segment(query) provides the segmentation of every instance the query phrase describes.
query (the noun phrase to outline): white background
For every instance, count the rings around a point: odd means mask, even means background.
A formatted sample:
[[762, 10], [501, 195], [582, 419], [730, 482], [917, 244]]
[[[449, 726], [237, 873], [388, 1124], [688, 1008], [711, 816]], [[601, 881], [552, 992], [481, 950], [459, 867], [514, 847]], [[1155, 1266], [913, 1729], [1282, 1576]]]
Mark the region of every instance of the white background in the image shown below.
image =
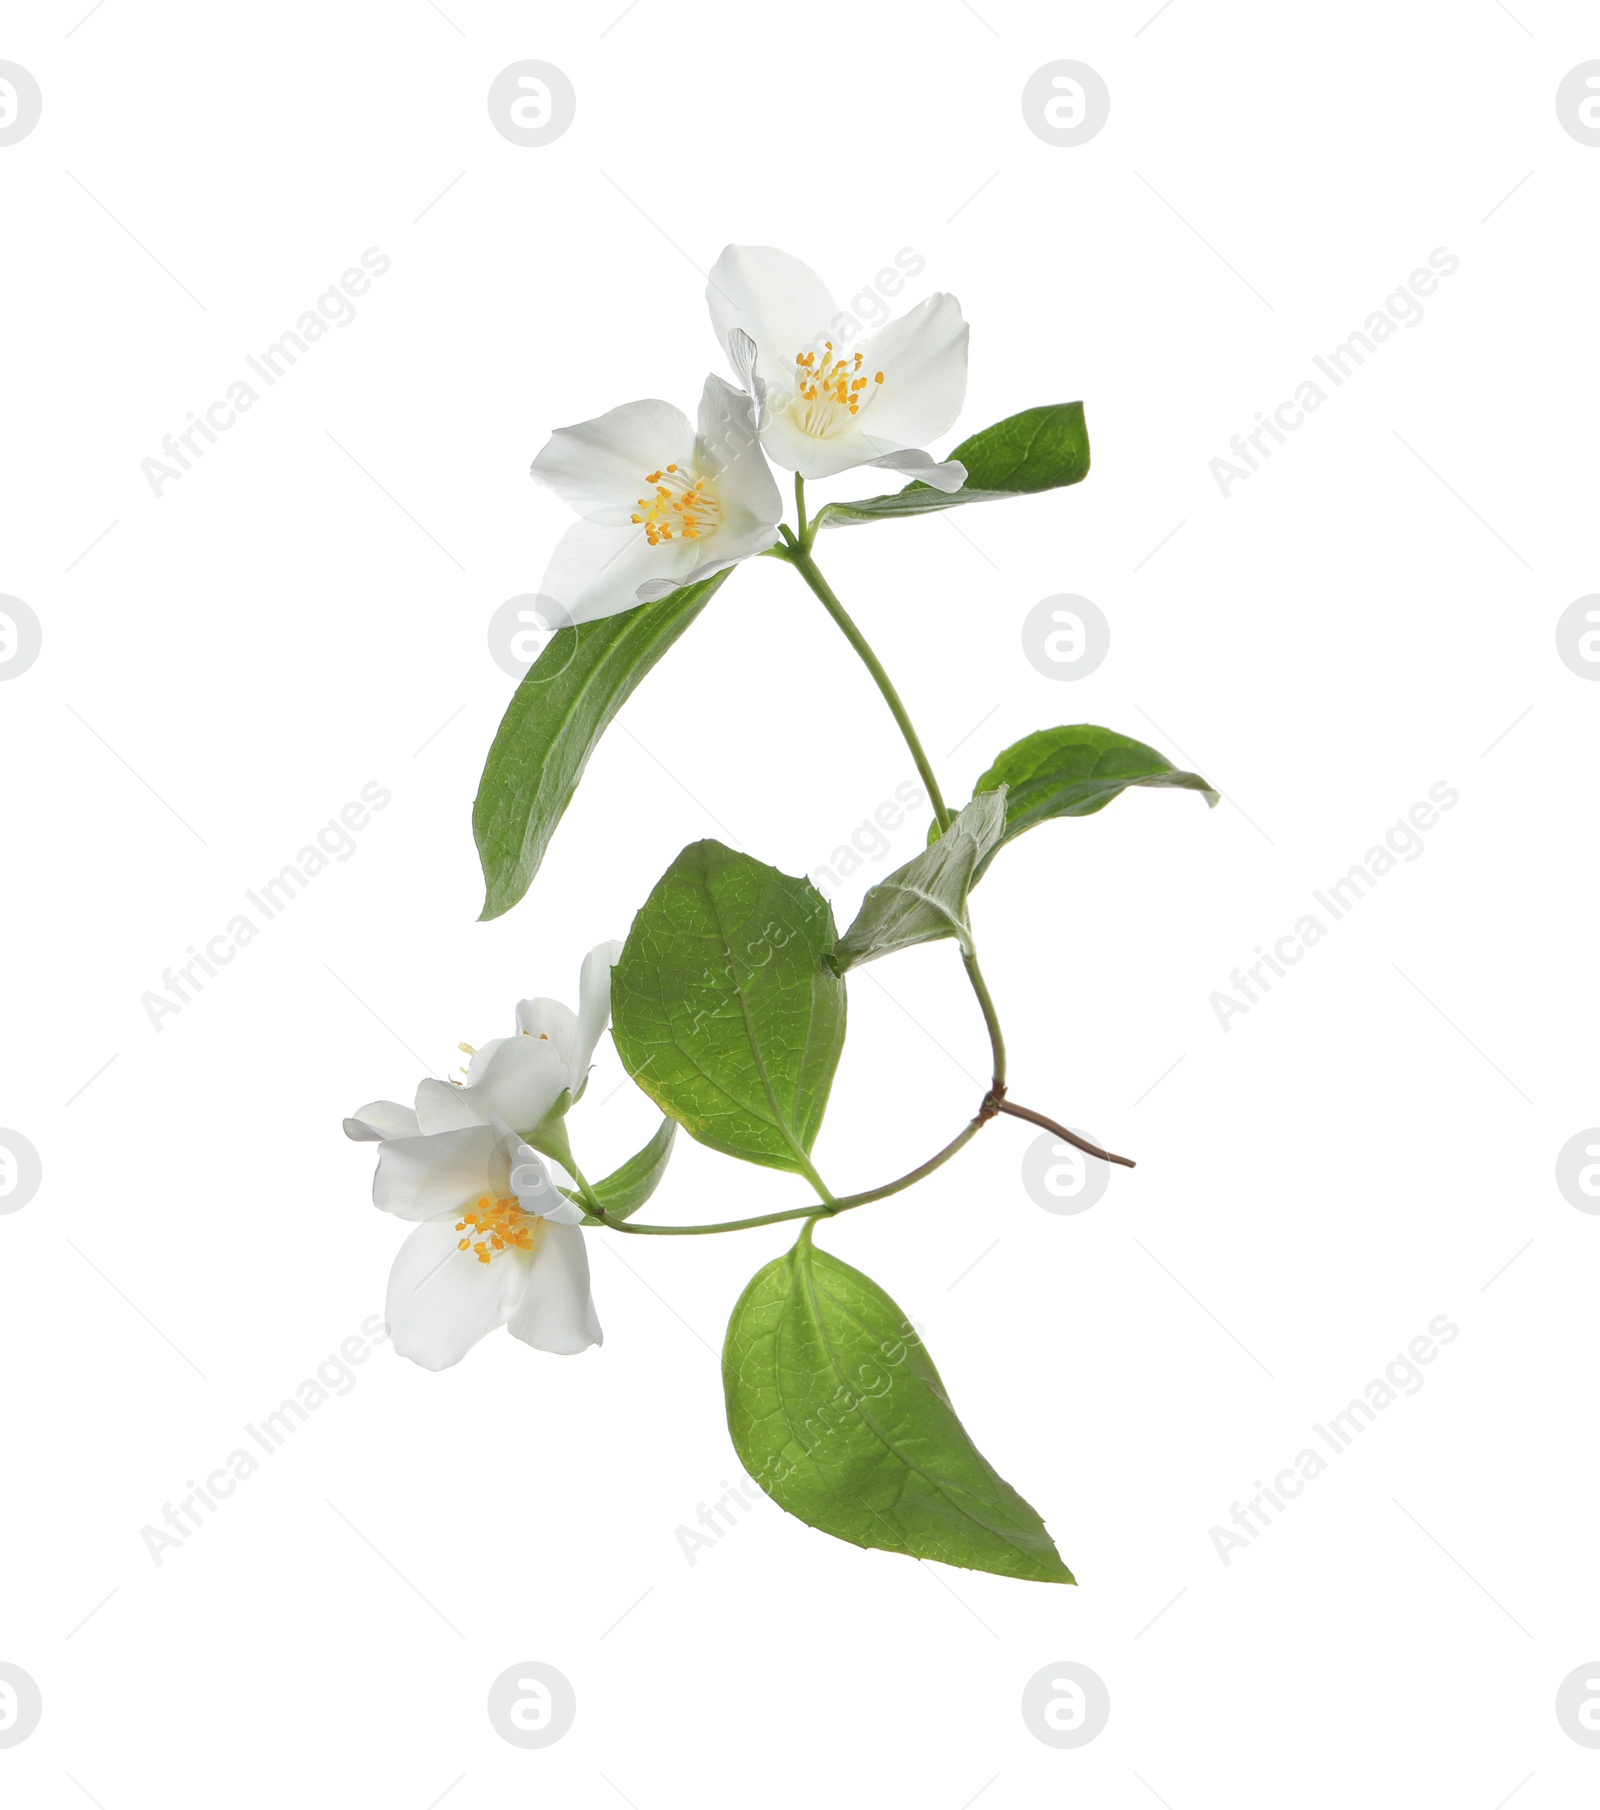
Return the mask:
[[[6, 872], [0, 1118], [39, 1146], [44, 1186], [0, 1227], [5, 1469], [0, 1657], [39, 1681], [44, 1721], [0, 1760], [0, 1789], [18, 1806], [635, 1804], [1130, 1805], [1593, 1802], [1600, 1762], [1555, 1720], [1556, 1685], [1600, 1651], [1593, 1545], [1596, 1238], [1554, 1183], [1556, 1151], [1593, 1122], [1593, 729], [1600, 693], [1557, 659], [1555, 618], [1594, 588], [1596, 150], [1560, 129], [1554, 89], [1600, 42], [1579, 0], [1294, 6], [1120, 0], [1062, 9], [997, 0], [811, 12], [736, 5], [528, 8], [486, 0], [257, 7], [13, 0], [0, 49], [41, 84], [42, 123], [0, 156], [5, 355], [0, 583], [43, 621], [43, 657], [0, 693]], [[520, 995], [574, 996], [581, 953], [628, 920], [682, 843], [717, 834], [795, 873], [817, 868], [912, 770], [876, 693], [812, 598], [772, 561], [739, 571], [606, 737], [529, 899], [483, 927], [468, 806], [510, 683], [486, 653], [490, 612], [537, 583], [565, 513], [525, 475], [549, 429], [643, 395], [690, 404], [717, 365], [701, 274], [728, 240], [783, 244], [849, 296], [908, 246], [973, 322], [966, 432], [1035, 402], [1085, 398], [1095, 457], [1087, 483], [1052, 497], [829, 536], [817, 553], [898, 679], [954, 799], [1013, 738], [1054, 722], [1103, 722], [1204, 771], [1229, 802], [1145, 791], [1009, 849], [975, 899], [976, 929], [1012, 1044], [1014, 1093], [1140, 1159], [1081, 1217], [1041, 1212], [1020, 1183], [1027, 1128], [1001, 1121], [929, 1184], [822, 1234], [917, 1317], [973, 1437], [1045, 1516], [1080, 1587], [1038, 1587], [844, 1547], [761, 1503], [691, 1567], [676, 1534], [734, 1473], [715, 1356], [731, 1302], [784, 1230], [593, 1249], [604, 1350], [557, 1361], [497, 1335], [437, 1377], [380, 1349], [182, 1548], [154, 1563], [140, 1534], [377, 1310], [400, 1229], [366, 1202], [371, 1154], [340, 1136], [340, 1116], [507, 1030]], [[840, 1191], [898, 1174], [954, 1131], [982, 1092], [983, 1030], [945, 945], [852, 977], [850, 1037], [817, 1161]], [[371, 780], [393, 793], [355, 845], [159, 1032], [140, 1000]], [[1208, 999], [1441, 780], [1461, 802], [1272, 993], [1224, 1032]], [[1224, 499], [1207, 468], [1442, 245], [1461, 268], [1259, 472]], [[189, 473], [154, 497], [139, 468], [373, 245], [393, 268]], [[1224, 1566], [1210, 1535], [1440, 1313], [1460, 1336], [1279, 1521]], [[706, 1220], [797, 1204], [801, 1185], [682, 1141], [653, 1217]], [[1022, 617], [1059, 591], [1091, 596], [1112, 622], [1111, 657], [1080, 682], [1043, 678], [1022, 657]], [[1041, 143], [1019, 107], [1026, 78], [1063, 56], [1090, 63], [1111, 88], [1110, 124], [1079, 149]], [[533, 1658], [574, 1681], [577, 1724], [543, 1752], [507, 1746], [484, 1713], [491, 1680]], [[525, 56], [567, 71], [579, 111], [559, 143], [519, 149], [490, 127], [488, 83]], [[1027, 1679], [1070, 1658], [1107, 1681], [1110, 1726], [1076, 1752], [1041, 1745], [1018, 1709]], [[634, 1149], [654, 1120], [607, 1046], [573, 1131], [593, 1173]], [[919, 842], [921, 815], [839, 892], [838, 913]]]

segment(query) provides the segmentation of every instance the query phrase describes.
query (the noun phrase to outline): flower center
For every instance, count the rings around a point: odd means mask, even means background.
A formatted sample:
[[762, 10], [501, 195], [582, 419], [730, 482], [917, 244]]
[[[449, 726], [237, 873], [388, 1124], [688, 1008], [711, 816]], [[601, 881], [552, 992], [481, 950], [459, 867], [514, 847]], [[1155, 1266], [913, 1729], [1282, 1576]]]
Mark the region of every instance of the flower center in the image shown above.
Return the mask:
[[645, 484], [653, 487], [653, 494], [638, 499], [638, 508], [644, 512], [631, 515], [632, 522], [644, 526], [648, 543], [652, 547], [679, 539], [692, 541], [704, 538], [715, 532], [721, 521], [720, 503], [705, 478], [694, 479], [675, 463], [645, 476]]
[[509, 1248], [532, 1252], [538, 1224], [537, 1216], [523, 1212], [514, 1197], [492, 1199], [485, 1195], [479, 1198], [474, 1207], [465, 1211], [455, 1230], [468, 1233], [458, 1241], [458, 1250], [464, 1252], [470, 1249], [481, 1263], [488, 1264], [497, 1255]]
[[817, 438], [829, 438], [848, 427], [886, 380], [881, 369], [869, 378], [862, 374], [864, 354], [836, 357], [831, 340], [826, 342], [819, 363], [815, 350], [796, 354], [795, 394], [789, 405], [801, 430]]

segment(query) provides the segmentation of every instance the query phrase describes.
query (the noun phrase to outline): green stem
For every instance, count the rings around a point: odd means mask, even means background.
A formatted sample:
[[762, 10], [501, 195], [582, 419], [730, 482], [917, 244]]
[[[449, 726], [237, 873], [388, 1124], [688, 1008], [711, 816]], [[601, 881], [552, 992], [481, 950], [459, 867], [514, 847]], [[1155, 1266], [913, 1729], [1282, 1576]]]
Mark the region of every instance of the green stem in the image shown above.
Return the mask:
[[1043, 1127], [1089, 1154], [1107, 1162], [1132, 1167], [1132, 1160], [1094, 1146], [1044, 1115], [1005, 1100], [998, 1089], [987, 1095], [977, 1115], [940, 1151], [913, 1170], [891, 1182], [863, 1192], [803, 1207], [731, 1221], [697, 1225], [673, 1226], [613, 1220], [597, 1204], [591, 1209], [598, 1221], [611, 1230], [642, 1235], [697, 1236], [766, 1226], [799, 1219], [811, 1222], [881, 1200], [908, 1189], [936, 1171], [963, 1149], [993, 1116], [1007, 1114]]
[[[796, 496], [802, 528], [798, 541], [788, 545], [788, 559], [826, 608], [870, 672], [899, 727], [925, 787], [941, 832], [948, 827], [951, 817], [925, 751], [903, 703], [879, 658], [828, 584], [810, 554], [810, 543], [805, 526], [803, 479], [796, 475]], [[998, 1015], [974, 953], [963, 957], [969, 980], [982, 1012], [991, 1045], [994, 1089], [1003, 1093], [1006, 1075], [1006, 1053]]]
[[803, 1172], [822, 1200], [826, 1213], [830, 1214], [838, 1212], [842, 1206], [839, 1199], [832, 1194], [810, 1161], [802, 1156]]
[[[869, 643], [832, 590], [813, 559], [804, 540], [788, 548], [788, 558], [840, 628], [872, 676], [897, 723], [925, 787], [941, 833], [952, 819], [923, 746], [907, 711], [887, 673]], [[802, 482], [797, 478], [797, 495]]]
[[834, 1198], [819, 1186], [818, 1192], [825, 1197], [821, 1203], [728, 1222], [682, 1226], [647, 1224], [611, 1219], [601, 1208], [591, 1207], [592, 1214], [610, 1230], [645, 1235], [692, 1236], [759, 1227], [799, 1219], [815, 1220], [887, 1198], [914, 1185], [944, 1165], [969, 1142], [994, 1113], [985, 1110], [968, 1123], [960, 1133], [930, 1159], [894, 1181], [857, 1194]]
[[1006, 1050], [996, 1009], [974, 952], [963, 956], [967, 974], [983, 1015], [991, 1046], [992, 1062], [992, 1086], [995, 1096], [1004, 1095], [1006, 1083]]
[[607, 1224], [614, 1224], [606, 1216], [591, 1184], [571, 1156], [570, 1147], [560, 1159], [574, 1178], [586, 1209], [592, 1216]]
[[[1047, 1127], [1094, 1154], [1115, 1162], [1129, 1161], [1099, 1150], [1030, 1110], [1006, 1102], [1006, 1052], [998, 1015], [975, 953], [963, 953], [963, 962], [991, 1041], [993, 1084], [976, 1114], [950, 1142], [921, 1165], [890, 1183], [853, 1195], [833, 1197], [809, 1161], [802, 1157], [803, 1171], [821, 1198], [816, 1204], [727, 1222], [681, 1226], [646, 1224], [609, 1218], [573, 1164], [569, 1164], [595, 1220], [609, 1229], [638, 1235], [701, 1236], [804, 1219], [802, 1238], [808, 1237], [815, 1221], [892, 1196], [920, 1182], [954, 1157], [990, 1119], [1003, 1111]], [[781, 525], [782, 544], [768, 552], [794, 566], [837, 624], [875, 681], [901, 732], [923, 782], [942, 833], [952, 820], [930, 763], [906, 709], [881, 662], [820, 571], [810, 553], [817, 527], [807, 519], [803, 478], [796, 473], [795, 488], [799, 533]]]

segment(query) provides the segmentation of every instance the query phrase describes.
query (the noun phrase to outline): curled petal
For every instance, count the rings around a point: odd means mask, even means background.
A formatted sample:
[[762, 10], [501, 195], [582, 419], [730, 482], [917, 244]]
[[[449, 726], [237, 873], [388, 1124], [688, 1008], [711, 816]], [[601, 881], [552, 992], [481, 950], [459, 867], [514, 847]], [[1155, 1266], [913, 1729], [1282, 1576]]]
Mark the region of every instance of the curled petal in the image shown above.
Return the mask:
[[758, 431], [763, 424], [765, 409], [765, 382], [756, 373], [758, 350], [752, 337], [741, 329], [733, 328], [728, 337], [728, 352], [730, 360], [743, 388], [748, 392], [751, 399], [753, 424]]
[[948, 494], [959, 490], [966, 481], [967, 468], [957, 459], [938, 463], [924, 450], [909, 448], [888, 453], [865, 461], [868, 465], [898, 472]]
[[585, 1212], [561, 1191], [550, 1171], [531, 1147], [522, 1142], [516, 1150], [509, 1176], [509, 1183], [523, 1212], [560, 1224], [569, 1225], [581, 1224]]

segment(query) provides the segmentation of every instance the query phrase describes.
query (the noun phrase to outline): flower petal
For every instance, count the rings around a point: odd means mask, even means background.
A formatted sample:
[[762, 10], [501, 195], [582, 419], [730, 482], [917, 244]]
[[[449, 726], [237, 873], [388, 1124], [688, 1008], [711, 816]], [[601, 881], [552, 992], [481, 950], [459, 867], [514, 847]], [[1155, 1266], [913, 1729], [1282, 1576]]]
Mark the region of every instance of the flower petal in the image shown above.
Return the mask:
[[[717, 476], [753, 458], [765, 469], [751, 396], [713, 373], [705, 380], [698, 414], [696, 448], [697, 464], [701, 474]], [[720, 497], [722, 485], [717, 485]]]
[[509, 1330], [516, 1337], [543, 1351], [570, 1356], [604, 1341], [592, 1299], [585, 1235], [577, 1226], [546, 1222], [541, 1227], [521, 1295], [509, 1320]]
[[563, 1065], [567, 1085], [576, 1093], [587, 1066], [587, 1059], [581, 1049], [581, 1035], [578, 1015], [562, 1002], [552, 999], [536, 998], [519, 1001], [516, 1014], [519, 1033], [546, 1041], [555, 1050]]
[[733, 328], [729, 333], [727, 345], [728, 356], [742, 387], [748, 392], [752, 403], [752, 417], [758, 431], [764, 422], [765, 404], [765, 382], [756, 373], [758, 350], [754, 340], [743, 329]]
[[718, 343], [728, 352], [731, 333], [737, 328], [754, 340], [758, 351], [757, 370], [766, 381], [791, 388], [795, 357], [825, 333], [840, 310], [821, 279], [801, 261], [775, 247], [728, 245], [709, 274], [707, 298]]
[[420, 1127], [414, 1110], [390, 1101], [374, 1101], [359, 1109], [356, 1114], [342, 1121], [347, 1136], [356, 1141], [369, 1141], [419, 1135]]
[[465, 1087], [430, 1077], [420, 1082], [415, 1097], [415, 1108], [421, 1134], [430, 1135], [485, 1124], [487, 1119], [473, 1104]]
[[925, 450], [906, 448], [868, 460], [867, 464], [901, 473], [948, 494], [960, 489], [967, 479], [966, 466], [956, 460], [937, 462]]
[[[713, 539], [699, 542], [700, 552], [712, 556], [673, 582], [660, 581], [641, 585], [638, 590], [639, 603], [662, 601], [683, 587], [702, 582], [744, 560], [762, 553], [777, 539], [769, 528], [743, 530], [737, 533], [724, 529]], [[720, 547], [721, 557], [716, 556]]]
[[585, 956], [580, 973], [578, 1023], [579, 1083], [586, 1074], [601, 1036], [611, 1020], [611, 974], [622, 953], [623, 943], [614, 939], [599, 943]]
[[500, 1121], [519, 1133], [536, 1129], [567, 1085], [567, 1069], [558, 1051], [547, 1041], [519, 1035], [496, 1040], [477, 1051], [469, 1069], [469, 1084], [460, 1092], [482, 1122]]
[[704, 547], [709, 558], [731, 557], [731, 548], [723, 544], [731, 528], [741, 528], [747, 536], [752, 526], [763, 523], [769, 538], [759, 550], [777, 541], [777, 525], [783, 516], [783, 500], [763, 451], [750, 396], [713, 374], [707, 378], [700, 405], [697, 447], [714, 467], [716, 492], [722, 511], [722, 526]]
[[679, 587], [699, 560], [698, 543], [678, 539], [651, 547], [641, 526], [609, 527], [583, 520], [569, 529], [556, 546], [540, 587], [540, 594], [561, 607], [564, 625], [602, 619], [637, 607], [641, 586], [664, 584], [661, 596]]
[[675, 592], [692, 582], [696, 582], [721, 567], [697, 568], [671, 580], [653, 580], [640, 584], [636, 591], [636, 602], [640, 604], [663, 601]]
[[647, 472], [672, 461], [686, 461], [692, 449], [692, 431], [682, 411], [667, 402], [652, 399], [623, 404], [594, 419], [556, 430], [534, 461], [530, 471], [580, 515], [614, 525], [626, 524]]
[[824, 438], [804, 432], [796, 423], [793, 410], [783, 405], [770, 411], [763, 433], [763, 445], [772, 462], [785, 469], [795, 471], [809, 480], [825, 478], [860, 465], [893, 448], [893, 442], [876, 442], [855, 424]]
[[491, 1127], [480, 1125], [433, 1134], [389, 1139], [380, 1145], [373, 1185], [373, 1203], [382, 1210], [410, 1220], [427, 1220], [447, 1212], [459, 1217], [459, 1208], [487, 1193], [494, 1197], [504, 1197], [510, 1167], [499, 1134]]
[[930, 297], [890, 324], [863, 348], [867, 371], [882, 369], [887, 379], [863, 414], [863, 431], [879, 454], [898, 448], [920, 447], [946, 432], [954, 423], [966, 398], [968, 330], [955, 297], [941, 293]]
[[564, 1194], [557, 1185], [554, 1165], [547, 1166], [529, 1145], [519, 1142], [509, 1174], [509, 1184], [516, 1196], [522, 1211], [558, 1224], [579, 1225], [585, 1216], [584, 1210]]
[[515, 1249], [498, 1254], [491, 1262], [481, 1263], [472, 1251], [460, 1252], [453, 1218], [421, 1225], [403, 1242], [390, 1274], [385, 1312], [391, 1340], [397, 1353], [435, 1372], [456, 1364], [483, 1336], [507, 1323], [522, 1294], [532, 1266], [527, 1255]]

